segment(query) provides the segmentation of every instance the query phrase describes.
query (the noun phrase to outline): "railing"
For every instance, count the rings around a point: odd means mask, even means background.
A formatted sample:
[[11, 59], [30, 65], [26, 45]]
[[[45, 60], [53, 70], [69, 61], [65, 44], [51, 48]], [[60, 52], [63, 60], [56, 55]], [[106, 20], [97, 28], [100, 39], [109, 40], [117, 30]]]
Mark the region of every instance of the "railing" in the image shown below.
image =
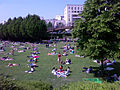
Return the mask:
[[72, 26], [62, 26], [64, 27], [52, 28], [48, 29], [47, 32], [51, 32], [60, 30], [71, 29], [74, 27]]

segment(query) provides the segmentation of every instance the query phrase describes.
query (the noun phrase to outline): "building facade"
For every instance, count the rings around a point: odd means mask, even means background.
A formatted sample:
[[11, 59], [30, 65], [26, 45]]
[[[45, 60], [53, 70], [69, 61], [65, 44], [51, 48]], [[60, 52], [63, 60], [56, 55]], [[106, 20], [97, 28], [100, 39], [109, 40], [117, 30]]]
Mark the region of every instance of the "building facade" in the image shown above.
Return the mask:
[[83, 5], [73, 5], [70, 4], [66, 5], [66, 6], [64, 10], [64, 18], [66, 25], [66, 26], [70, 26], [73, 25], [74, 21], [77, 19], [82, 18], [78, 15], [83, 11]]

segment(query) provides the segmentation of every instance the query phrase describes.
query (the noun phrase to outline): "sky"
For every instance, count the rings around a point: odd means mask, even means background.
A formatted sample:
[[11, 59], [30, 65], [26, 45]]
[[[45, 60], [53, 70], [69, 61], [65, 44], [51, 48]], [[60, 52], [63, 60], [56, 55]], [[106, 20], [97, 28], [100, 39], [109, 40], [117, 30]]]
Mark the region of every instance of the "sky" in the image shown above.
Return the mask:
[[67, 4], [81, 4], [79, 5], [85, 4], [83, 3], [87, 0], [0, 0], [0, 23], [4, 21], [6, 21], [10, 18], [18, 17], [20, 16], [25, 17], [29, 14], [33, 15], [34, 14], [39, 15], [39, 16], [44, 18], [45, 19], [51, 19], [55, 18], [56, 15], [64, 15], [64, 9]]

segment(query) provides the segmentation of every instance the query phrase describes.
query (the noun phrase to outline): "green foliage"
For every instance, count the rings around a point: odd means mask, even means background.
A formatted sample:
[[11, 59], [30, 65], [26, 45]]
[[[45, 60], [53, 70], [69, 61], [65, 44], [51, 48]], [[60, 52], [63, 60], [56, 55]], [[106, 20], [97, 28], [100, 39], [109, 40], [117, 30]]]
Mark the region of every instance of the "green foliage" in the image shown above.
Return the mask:
[[53, 89], [52, 85], [51, 85], [48, 83], [41, 81], [31, 81], [33, 80], [29, 81], [31, 80], [27, 81], [20, 81], [10, 80], [9, 78], [5, 78], [2, 76], [0, 76], [0, 90], [34, 90], [32, 89], [37, 90], [52, 90]]
[[39, 40], [47, 38], [47, 27], [45, 21], [40, 19], [40, 17], [36, 15], [29, 15], [24, 18], [20, 17], [16, 18], [16, 17], [12, 20], [11, 18], [9, 19], [8, 20], [5, 24], [2, 25], [1, 23], [0, 27], [0, 38], [2, 39], [16, 41], [41, 41]]
[[48, 83], [41, 81], [32, 81], [28, 80], [30, 81], [25, 81], [17, 82], [18, 85], [22, 87], [26, 90], [52, 90], [53, 89], [52, 85], [48, 84]]
[[53, 90], [119, 90], [120, 86], [118, 82], [114, 83], [103, 83], [101, 84], [89, 82], [84, 83], [86, 82], [76, 82], [78, 83], [73, 83], [66, 85], [63, 86], [59, 88]]
[[84, 5], [84, 9], [81, 15], [79, 16], [83, 17], [81, 19], [76, 21], [75, 24], [75, 26], [73, 32], [73, 36], [79, 38], [78, 40], [78, 44], [81, 55], [82, 54], [86, 56], [90, 56], [91, 58], [98, 59], [103, 59], [105, 57], [114, 57], [114, 58], [119, 56], [120, 54], [120, 30], [119, 32], [120, 28], [120, 2], [119, 2], [120, 0], [87, 0]]
[[17, 86], [15, 82], [15, 81], [9, 79], [5, 79], [3, 76], [0, 76], [0, 90], [22, 90], [20, 89], [24, 90], [21, 86]]
[[50, 21], [47, 25], [47, 27], [48, 29], [53, 27], [52, 23]]

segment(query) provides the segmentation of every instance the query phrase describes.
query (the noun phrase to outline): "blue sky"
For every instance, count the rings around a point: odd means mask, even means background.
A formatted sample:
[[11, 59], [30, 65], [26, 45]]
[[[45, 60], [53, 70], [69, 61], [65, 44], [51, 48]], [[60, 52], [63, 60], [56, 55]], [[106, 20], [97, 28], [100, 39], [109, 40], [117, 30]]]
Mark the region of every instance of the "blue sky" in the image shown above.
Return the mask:
[[56, 15], [63, 15], [64, 13], [64, 9], [67, 4], [81, 4], [79, 5], [85, 4], [83, 3], [87, 0], [0, 0], [0, 22], [8, 20], [10, 18], [22, 16], [23, 17], [27, 16], [29, 14], [36, 14], [40, 16], [44, 17], [44, 19], [50, 19], [55, 18]]

